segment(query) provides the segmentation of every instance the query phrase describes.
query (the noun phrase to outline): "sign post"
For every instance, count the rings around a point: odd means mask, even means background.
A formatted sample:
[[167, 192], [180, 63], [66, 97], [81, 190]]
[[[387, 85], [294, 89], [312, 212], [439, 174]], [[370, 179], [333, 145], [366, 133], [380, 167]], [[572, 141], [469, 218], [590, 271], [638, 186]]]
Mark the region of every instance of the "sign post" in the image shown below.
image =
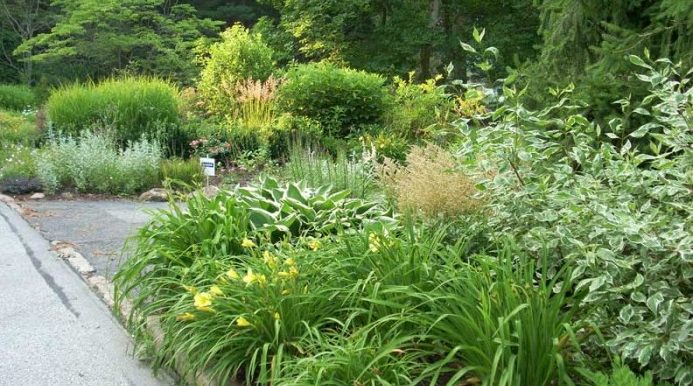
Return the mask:
[[209, 177], [211, 176], [215, 176], [215, 159], [213, 158], [205, 157], [201, 157], [200, 160], [200, 164], [203, 169], [203, 173], [206, 177], [206, 185], [209, 186]]

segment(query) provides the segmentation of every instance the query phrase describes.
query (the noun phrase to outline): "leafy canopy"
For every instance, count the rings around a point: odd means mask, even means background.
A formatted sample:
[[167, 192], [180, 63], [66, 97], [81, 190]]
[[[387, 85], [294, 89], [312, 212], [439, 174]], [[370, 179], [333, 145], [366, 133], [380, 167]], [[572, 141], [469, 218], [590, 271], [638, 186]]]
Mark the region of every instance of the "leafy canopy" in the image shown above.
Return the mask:
[[57, 23], [49, 32], [38, 35], [24, 42], [14, 52], [18, 54], [31, 53], [30, 61], [38, 62], [61, 63], [63, 67], [68, 63], [81, 69], [82, 75], [97, 78], [108, 76], [114, 70], [127, 70], [164, 76], [188, 82], [196, 73], [193, 61], [193, 49], [197, 40], [215, 32], [220, 23], [196, 17], [194, 8], [188, 5], [167, 6], [167, 2], [162, 0], [56, 0], [51, 5], [61, 8], [61, 15]]

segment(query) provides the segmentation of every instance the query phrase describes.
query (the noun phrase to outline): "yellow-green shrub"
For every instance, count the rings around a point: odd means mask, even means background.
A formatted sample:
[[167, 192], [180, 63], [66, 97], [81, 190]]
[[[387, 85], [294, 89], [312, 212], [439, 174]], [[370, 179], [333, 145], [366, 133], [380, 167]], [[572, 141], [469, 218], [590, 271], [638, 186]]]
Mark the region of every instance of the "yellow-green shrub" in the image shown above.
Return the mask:
[[212, 113], [224, 116], [231, 114], [235, 103], [235, 90], [237, 82], [250, 78], [264, 81], [273, 72], [272, 50], [263, 41], [259, 34], [251, 33], [239, 24], [237, 24], [221, 33], [221, 41], [211, 45], [208, 50], [207, 55], [200, 60], [204, 66], [202, 70], [198, 87], [208, 111]]
[[414, 72], [410, 72], [408, 80], [396, 76], [393, 80], [393, 86], [394, 102], [388, 110], [385, 119], [386, 125], [390, 130], [408, 138], [417, 138], [425, 136], [431, 132], [431, 127], [437, 124], [444, 124], [448, 119], [449, 113], [454, 105], [442, 87], [437, 86], [436, 82], [442, 78], [437, 77], [420, 84], [413, 83]]

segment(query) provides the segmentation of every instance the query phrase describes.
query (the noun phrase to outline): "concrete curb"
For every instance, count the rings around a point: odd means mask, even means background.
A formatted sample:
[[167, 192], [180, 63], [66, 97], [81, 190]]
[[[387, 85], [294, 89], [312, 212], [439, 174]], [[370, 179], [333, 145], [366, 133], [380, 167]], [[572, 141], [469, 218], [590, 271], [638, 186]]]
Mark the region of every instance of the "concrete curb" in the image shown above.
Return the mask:
[[[69, 243], [55, 240], [50, 242], [51, 249], [58, 257], [67, 262], [68, 266], [83, 279], [92, 290], [122, 322], [129, 319], [133, 307], [129, 299], [123, 299], [120, 303], [120, 307], [116, 310], [114, 286], [109, 279], [101, 275], [96, 274], [96, 269]], [[215, 379], [205, 372], [194, 373], [187, 368], [187, 355], [181, 351], [174, 358], [174, 369], [189, 385], [200, 386], [244, 386], [233, 380], [225, 382]], [[154, 343], [154, 347], [158, 350], [162, 347], [164, 340], [164, 334], [160, 324], [160, 318], [156, 316], [151, 316], [146, 319], [146, 328]], [[12, 197], [0, 194], [0, 201], [18, 213], [24, 218], [25, 211]]]

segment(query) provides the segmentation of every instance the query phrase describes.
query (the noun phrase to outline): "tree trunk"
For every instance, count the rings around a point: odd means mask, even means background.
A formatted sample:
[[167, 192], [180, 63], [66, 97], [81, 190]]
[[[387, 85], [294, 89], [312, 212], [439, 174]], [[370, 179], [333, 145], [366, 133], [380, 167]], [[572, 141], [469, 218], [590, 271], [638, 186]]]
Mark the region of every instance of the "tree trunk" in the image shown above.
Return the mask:
[[[429, 42], [423, 46], [420, 51], [420, 76], [423, 80], [431, 77], [431, 61], [433, 54], [433, 46], [432, 42]], [[431, 31], [435, 30], [439, 24], [440, 18], [441, 0], [431, 0], [430, 7], [430, 16], [428, 26]], [[432, 32], [431, 36], [435, 35]]]

